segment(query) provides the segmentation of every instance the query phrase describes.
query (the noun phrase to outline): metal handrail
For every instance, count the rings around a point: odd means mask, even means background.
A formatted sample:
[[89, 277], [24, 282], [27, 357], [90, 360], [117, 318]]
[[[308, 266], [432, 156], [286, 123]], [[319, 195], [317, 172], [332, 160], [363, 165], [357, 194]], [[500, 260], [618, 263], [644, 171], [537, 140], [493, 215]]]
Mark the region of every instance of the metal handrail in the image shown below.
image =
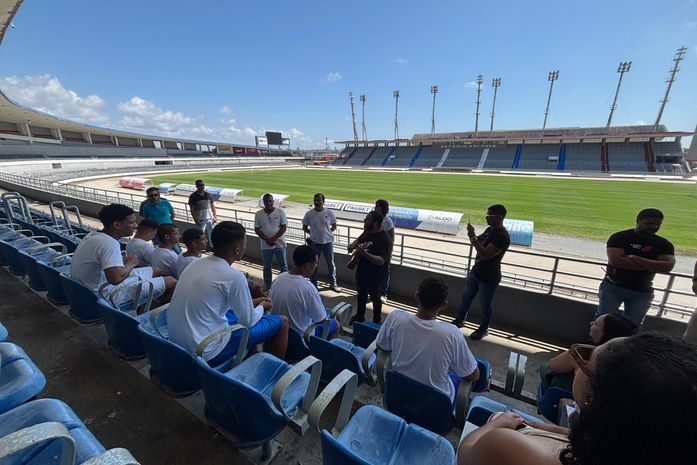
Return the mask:
[[[557, 294], [565, 296], [574, 293], [573, 297], [597, 301], [597, 288], [576, 285], [563, 278], [583, 279], [599, 284], [604, 276], [605, 261], [561, 256], [519, 249], [509, 249], [502, 263], [504, 283], [530, 288], [535, 287], [549, 294]], [[403, 232], [396, 232], [392, 263], [428, 269], [437, 269], [441, 272], [456, 276], [463, 275], [470, 270], [476, 254], [472, 245], [460, 239]], [[125, 204], [137, 210], [144, 198], [133, 194], [70, 184], [66, 184], [21, 176], [11, 173], [0, 173], [0, 179], [19, 185], [57, 194], [106, 204], [114, 202]], [[691, 314], [694, 303], [680, 303], [693, 295], [677, 287], [679, 282], [684, 282], [687, 289], [691, 286], [692, 275], [674, 272], [656, 275], [666, 277], [668, 283], [654, 285], [656, 297], [652, 303], [652, 312], [660, 317], [674, 317], [683, 318]], [[218, 219], [238, 221], [249, 229], [253, 229], [254, 212], [244, 212], [220, 205], [216, 208]], [[335, 232], [335, 245], [346, 246], [363, 232], [363, 227], [348, 225], [339, 226]], [[289, 217], [287, 236], [289, 243], [303, 243], [305, 235], [302, 230], [300, 218]], [[171, 200], [177, 219], [193, 223], [188, 206], [184, 201]], [[593, 267], [598, 273], [566, 271], [580, 265]], [[543, 259], [552, 261], [549, 267], [530, 263], [530, 259]], [[408, 244], [412, 241], [423, 241], [426, 245]], [[524, 276], [520, 270], [528, 271]], [[522, 263], [515, 263], [516, 258]]]

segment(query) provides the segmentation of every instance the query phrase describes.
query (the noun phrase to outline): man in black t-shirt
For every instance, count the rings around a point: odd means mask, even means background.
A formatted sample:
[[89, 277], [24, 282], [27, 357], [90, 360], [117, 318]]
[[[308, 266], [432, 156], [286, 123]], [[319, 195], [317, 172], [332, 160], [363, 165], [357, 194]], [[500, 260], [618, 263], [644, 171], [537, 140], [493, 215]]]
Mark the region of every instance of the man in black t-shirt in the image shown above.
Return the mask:
[[487, 335], [493, 309], [491, 305], [495, 292], [501, 279], [501, 261], [510, 244], [510, 237], [503, 224], [507, 211], [503, 205], [497, 204], [489, 207], [487, 211], [486, 219], [488, 227], [481, 235], [477, 236], [472, 225], [468, 223], [467, 228], [467, 233], [472, 245], [476, 251], [475, 263], [466, 277], [458, 315], [451, 323], [459, 327], [463, 326], [474, 298], [478, 293], [482, 312], [482, 319], [479, 326], [469, 337], [474, 340], [481, 339]]
[[206, 233], [209, 241], [209, 248], [212, 243], [211, 238], [213, 224], [217, 222], [215, 205], [213, 197], [209, 193], [205, 191], [205, 185], [204, 181], [199, 179], [195, 181], [196, 191], [189, 195], [188, 203], [193, 221], [200, 228]]
[[348, 252], [354, 252], [360, 258], [358, 262], [355, 275], [357, 288], [357, 314], [351, 318], [351, 322], [356, 321], [361, 322], [365, 321], [365, 313], [368, 295], [370, 296], [373, 307], [373, 322], [379, 324], [381, 320], [381, 312], [382, 304], [380, 293], [380, 288], [387, 274], [391, 249], [389, 238], [386, 232], [382, 230], [383, 215], [376, 211], [372, 211], [364, 218], [364, 232], [353, 242], [348, 247]]
[[599, 305], [594, 318], [607, 313], [620, 313], [619, 307], [624, 302], [624, 315], [640, 327], [653, 299], [653, 279], [656, 273], [669, 273], [675, 265], [674, 246], [666, 239], [656, 235], [663, 221], [662, 211], [655, 209], [644, 209], [637, 215], [635, 228], [612, 234], [607, 242], [607, 250], [608, 261], [606, 274], [599, 290]]

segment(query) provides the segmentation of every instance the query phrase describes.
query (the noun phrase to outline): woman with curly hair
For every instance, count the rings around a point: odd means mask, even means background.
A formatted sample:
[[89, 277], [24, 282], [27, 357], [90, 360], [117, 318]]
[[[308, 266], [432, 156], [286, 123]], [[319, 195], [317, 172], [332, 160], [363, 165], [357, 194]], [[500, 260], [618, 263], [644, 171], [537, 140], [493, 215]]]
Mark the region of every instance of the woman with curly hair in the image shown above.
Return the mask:
[[652, 465], [659, 464], [684, 465], [697, 463], [697, 381], [697, 349], [681, 340], [658, 334], [648, 333], [625, 338], [618, 338], [596, 348], [588, 360], [580, 361], [573, 385], [574, 396], [580, 407], [580, 413], [571, 420], [569, 437], [533, 428], [526, 428], [523, 419], [511, 413], [501, 415], [469, 435], [463, 440], [458, 453], [458, 465]]

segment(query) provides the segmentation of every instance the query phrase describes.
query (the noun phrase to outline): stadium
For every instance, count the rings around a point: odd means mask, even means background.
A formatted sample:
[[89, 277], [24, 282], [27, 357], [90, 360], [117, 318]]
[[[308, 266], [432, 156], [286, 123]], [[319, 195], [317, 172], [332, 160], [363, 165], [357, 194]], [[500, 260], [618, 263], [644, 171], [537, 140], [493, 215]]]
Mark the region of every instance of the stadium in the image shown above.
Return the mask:
[[[607, 267], [605, 241], [612, 232], [633, 226], [635, 213], [650, 204], [667, 215], [660, 233], [675, 243], [677, 266], [654, 279], [654, 294], [642, 329], [681, 337], [695, 306], [692, 269], [697, 246], [692, 215], [697, 194], [693, 172], [697, 167], [697, 140], [690, 129], [670, 130], [660, 122], [686, 50], [677, 50], [655, 124], [612, 125], [624, 64], [605, 127], [546, 127], [556, 76], [550, 72], [545, 121], [539, 129], [495, 129], [495, 96], [487, 129], [479, 129], [481, 78], [478, 82], [475, 130], [436, 132], [436, 86], [432, 86], [432, 132], [399, 138], [399, 91], [394, 91], [394, 138], [367, 140], [364, 116], [358, 131], [353, 93], [348, 100], [353, 137], [336, 142], [337, 150], [292, 150], [292, 135], [268, 130], [251, 144], [137, 133], [65, 119], [14, 101], [0, 89], [0, 265], [0, 292], [8, 297], [0, 308], [0, 419], [0, 463], [72, 463], [109, 464], [183, 463], [453, 463], [460, 440], [483, 423], [475, 408], [487, 401], [552, 424], [561, 417], [559, 400], [544, 399], [539, 387], [538, 367], [556, 352], [588, 339], [588, 326], [598, 306], [598, 291]], [[106, 204], [119, 203], [138, 211], [149, 187], [156, 186], [174, 208], [174, 223], [183, 231], [195, 225], [188, 199], [200, 178], [216, 204], [217, 219], [238, 222], [247, 229], [247, 252], [234, 266], [261, 283], [263, 251], [254, 232], [254, 213], [264, 206], [262, 196], [270, 191], [287, 216], [288, 254], [307, 241], [302, 222], [316, 191], [326, 194], [326, 206], [339, 220], [334, 236], [334, 257], [341, 293], [332, 291], [323, 259], [318, 267], [322, 300], [342, 324], [342, 345], [296, 337], [301, 357], [283, 362], [283, 371], [269, 375], [240, 350], [229, 372], [197, 366], [200, 361], [168, 339], [161, 308], [137, 316], [135, 308], [125, 311], [70, 277], [70, 257], [86, 234], [101, 227], [97, 215]], [[390, 288], [383, 314], [399, 308], [415, 313], [414, 291], [425, 276], [442, 276], [451, 291], [441, 321], [450, 321], [456, 314], [465, 277], [474, 265], [478, 251], [465, 232], [469, 222], [482, 231], [489, 204], [505, 203], [512, 246], [505, 255], [490, 336], [468, 342], [486, 376], [457, 397], [456, 413], [426, 395], [418, 414], [399, 404], [425, 391], [408, 391], [406, 380], [397, 388], [385, 357], [369, 362], [377, 330], [350, 329], [349, 320], [356, 305], [356, 281], [346, 248], [363, 233], [363, 219], [379, 197], [389, 200], [395, 232], [390, 268]], [[367, 411], [384, 421], [413, 423], [445, 451], [440, 458], [420, 460], [419, 438], [413, 438], [413, 449], [396, 434], [362, 450]], [[10, 29], [23, 0], [0, 0], [0, 44]], [[15, 394], [13, 365], [22, 360], [33, 377], [24, 391]], [[17, 408], [40, 410], [29, 420], [11, 416]], [[463, 335], [478, 327], [468, 320]], [[475, 321], [482, 312], [474, 302]]]

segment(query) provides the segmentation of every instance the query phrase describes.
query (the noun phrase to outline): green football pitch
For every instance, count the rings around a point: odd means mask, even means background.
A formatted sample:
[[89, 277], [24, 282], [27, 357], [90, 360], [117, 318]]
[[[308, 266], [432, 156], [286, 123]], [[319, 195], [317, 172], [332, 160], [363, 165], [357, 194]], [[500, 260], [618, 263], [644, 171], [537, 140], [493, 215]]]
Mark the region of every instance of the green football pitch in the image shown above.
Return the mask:
[[327, 198], [368, 202], [385, 197], [391, 205], [464, 213], [463, 222], [469, 219], [476, 224], [483, 224], [487, 206], [497, 203], [506, 205], [509, 218], [535, 221], [535, 231], [571, 236], [605, 240], [613, 232], [634, 226], [636, 213], [643, 208], [658, 208], [664, 212], [665, 218], [660, 234], [672, 241], [680, 252], [697, 252], [697, 222], [694, 210], [697, 203], [697, 187], [692, 183], [679, 183], [618, 180], [602, 180], [482, 175], [354, 171], [321, 169], [254, 169], [252, 170], [164, 175], [151, 178], [155, 185], [164, 182], [193, 184], [195, 179], [203, 178], [207, 185], [243, 189], [244, 196], [258, 196], [269, 191], [290, 195], [289, 201], [311, 204], [313, 192], [323, 192]]

